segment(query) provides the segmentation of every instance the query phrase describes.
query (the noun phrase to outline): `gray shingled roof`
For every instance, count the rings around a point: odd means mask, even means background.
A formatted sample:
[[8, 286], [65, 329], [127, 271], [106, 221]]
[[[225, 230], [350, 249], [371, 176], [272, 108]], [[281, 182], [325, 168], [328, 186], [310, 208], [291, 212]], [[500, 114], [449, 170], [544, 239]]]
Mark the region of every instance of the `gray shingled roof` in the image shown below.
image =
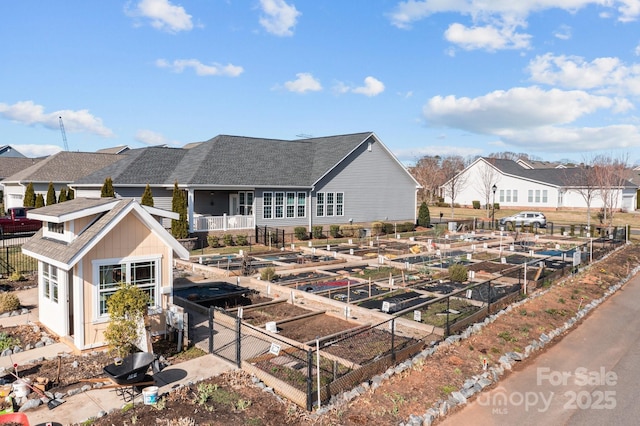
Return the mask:
[[107, 177], [111, 177], [115, 185], [138, 184], [173, 185], [176, 181], [184, 185], [285, 186], [310, 186], [347, 156], [351, 152], [374, 134], [370, 132], [354, 134], [295, 140], [290, 141], [223, 135], [217, 136], [205, 142], [189, 144], [189, 148], [145, 148], [129, 151], [125, 158], [103, 169], [75, 181], [77, 185], [102, 185]]
[[98, 153], [74, 152], [63, 151], [50, 156], [22, 170], [11, 175], [4, 179], [5, 182], [72, 182], [123, 158], [127, 155], [104, 154]]
[[[580, 182], [580, 179], [574, 176], [581, 173], [581, 169], [577, 167], [559, 168], [555, 167], [551, 168], [545, 168], [527, 169], [521, 166], [512, 160], [489, 158], [484, 158], [488, 163], [493, 165], [504, 174], [510, 175], [526, 179], [548, 184], [555, 186], [567, 186], [567, 182]], [[624, 182], [624, 186], [630, 188], [637, 186], [628, 180]]]
[[77, 198], [60, 203], [53, 204], [30, 210], [29, 214], [35, 214], [53, 217], [60, 217], [69, 214], [112, 203], [118, 199], [111, 197], [102, 197], [100, 198]]
[[10, 157], [6, 157], [0, 156], [0, 179], [4, 179], [17, 173], [22, 171], [35, 164], [43, 160], [46, 157], [32, 158]]
[[[32, 237], [23, 244], [22, 249], [70, 266], [76, 255], [97, 236], [102, 229], [109, 225], [128, 204], [135, 201], [132, 199], [122, 199], [115, 207], [108, 211], [83, 231], [83, 233], [70, 243], [43, 237], [43, 229], [40, 230]], [[70, 204], [73, 200], [56, 205], [65, 213], [69, 213], [75, 206]], [[114, 198], [106, 198], [109, 202], [113, 202]]]

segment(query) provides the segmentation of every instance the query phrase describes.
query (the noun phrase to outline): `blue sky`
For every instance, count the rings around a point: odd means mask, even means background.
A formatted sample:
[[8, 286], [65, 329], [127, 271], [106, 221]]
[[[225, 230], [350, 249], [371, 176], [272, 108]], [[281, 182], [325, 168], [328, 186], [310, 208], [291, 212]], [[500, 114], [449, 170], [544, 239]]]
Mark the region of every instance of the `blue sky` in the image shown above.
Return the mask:
[[90, 151], [120, 145], [139, 147], [162, 144], [177, 147], [223, 134], [282, 139], [373, 131], [405, 165], [425, 155], [486, 155], [497, 151], [524, 152], [544, 160], [584, 161], [600, 153], [640, 163], [640, 0], [347, 0], [220, 0], [42, 1], [0, 1], [0, 145], [11, 145], [28, 156], [48, 155], [64, 148], [58, 117], [62, 116], [70, 151]]

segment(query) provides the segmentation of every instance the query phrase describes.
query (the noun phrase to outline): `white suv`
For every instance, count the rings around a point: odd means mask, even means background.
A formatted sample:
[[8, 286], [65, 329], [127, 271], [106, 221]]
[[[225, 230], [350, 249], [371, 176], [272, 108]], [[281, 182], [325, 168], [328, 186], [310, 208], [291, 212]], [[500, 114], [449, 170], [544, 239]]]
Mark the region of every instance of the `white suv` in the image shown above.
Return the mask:
[[501, 226], [507, 226], [511, 225], [515, 226], [530, 225], [534, 227], [546, 228], [546, 218], [544, 214], [540, 212], [525, 211], [514, 215], [506, 217], [501, 218], [499, 222]]

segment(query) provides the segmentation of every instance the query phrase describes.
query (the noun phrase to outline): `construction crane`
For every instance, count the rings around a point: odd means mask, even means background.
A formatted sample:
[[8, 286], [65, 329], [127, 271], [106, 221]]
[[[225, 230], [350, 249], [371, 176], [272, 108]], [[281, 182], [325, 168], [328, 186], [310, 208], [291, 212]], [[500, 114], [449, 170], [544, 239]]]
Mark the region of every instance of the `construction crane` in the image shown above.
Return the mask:
[[66, 134], [64, 126], [62, 117], [60, 115], [59, 117], [59, 124], [61, 132], [64, 145], [64, 150], [67, 151], [68, 151], [68, 146]]

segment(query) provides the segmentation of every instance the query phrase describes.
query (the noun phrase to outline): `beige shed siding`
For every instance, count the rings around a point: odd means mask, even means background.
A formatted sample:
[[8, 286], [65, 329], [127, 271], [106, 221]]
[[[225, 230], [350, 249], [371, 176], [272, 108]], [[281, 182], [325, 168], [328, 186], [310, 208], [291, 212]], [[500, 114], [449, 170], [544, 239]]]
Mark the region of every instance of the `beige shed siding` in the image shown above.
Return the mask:
[[[134, 214], [129, 214], [83, 258], [84, 283], [85, 346], [93, 346], [103, 342], [103, 333], [107, 326], [106, 322], [97, 323], [93, 322], [95, 308], [94, 304], [96, 289], [93, 282], [93, 260], [108, 259], [120, 259], [143, 256], [161, 256], [162, 263], [161, 274], [161, 287], [171, 286], [172, 269], [168, 261], [171, 257], [170, 248], [138, 219]], [[161, 303], [166, 304], [166, 298], [160, 297]]]

